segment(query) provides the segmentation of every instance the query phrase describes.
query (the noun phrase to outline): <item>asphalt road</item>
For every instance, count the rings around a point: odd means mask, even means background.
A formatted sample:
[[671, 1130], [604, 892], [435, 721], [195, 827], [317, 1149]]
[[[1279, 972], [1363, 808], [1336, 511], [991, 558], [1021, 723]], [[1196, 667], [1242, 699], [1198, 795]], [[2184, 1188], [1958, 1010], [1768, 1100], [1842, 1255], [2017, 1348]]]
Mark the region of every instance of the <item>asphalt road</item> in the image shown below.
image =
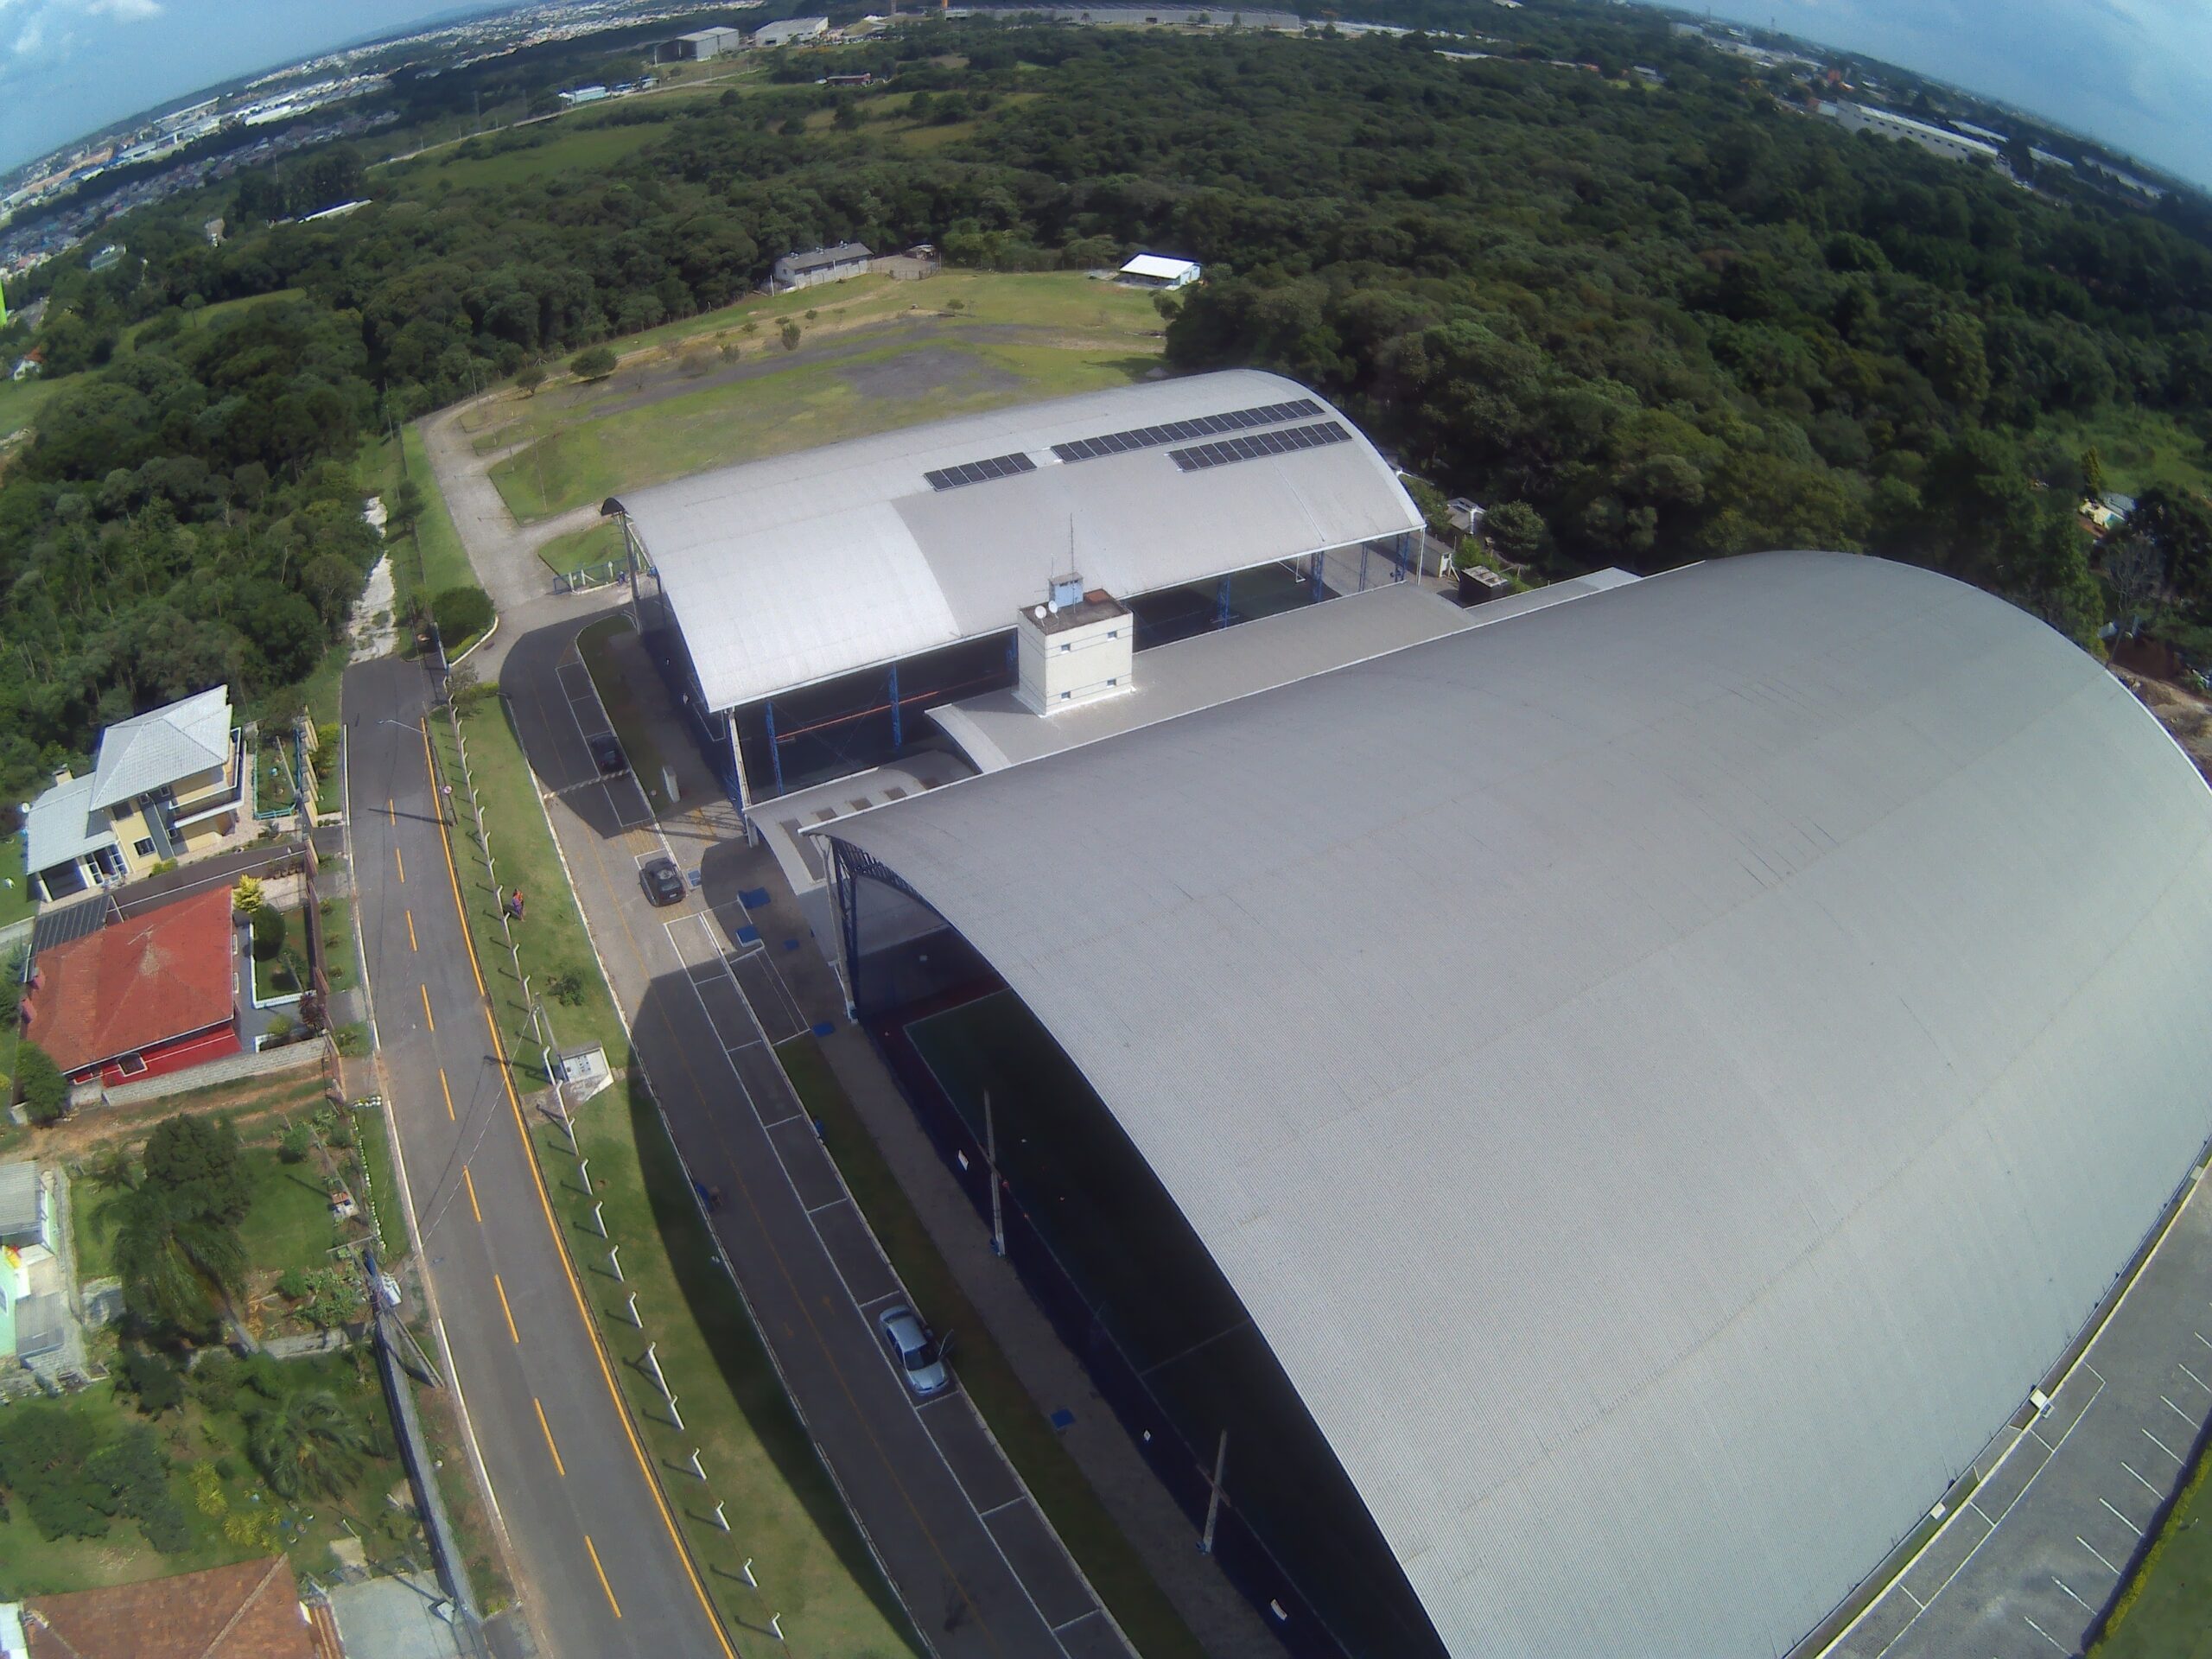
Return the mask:
[[656, 825], [634, 779], [601, 779], [585, 741], [606, 720], [571, 643], [580, 619], [512, 639], [499, 682], [552, 816], [588, 925], [632, 1025], [632, 1046], [694, 1178], [727, 1195], [711, 1223], [809, 1427], [905, 1603], [945, 1659], [1090, 1659], [1129, 1650], [962, 1393], [917, 1404], [887, 1361], [872, 1321], [903, 1294], [792, 1093], [770, 1046], [805, 1025], [782, 991], [760, 942], [737, 943], [745, 912], [709, 875], [679, 906], [655, 910], [644, 899], [636, 872], [641, 861], [671, 851], [686, 871], [712, 864], [718, 837], [738, 832], [734, 812], [712, 796]]
[[542, 1652], [567, 1659], [728, 1655], [677, 1539], [594, 1339], [541, 1190], [463, 935], [456, 880], [438, 819], [420, 719], [430, 689], [423, 671], [395, 657], [349, 668], [344, 682], [351, 830], [361, 930], [385, 1083], [435, 1309], [500, 1524], [512, 1545], [520, 1592]]

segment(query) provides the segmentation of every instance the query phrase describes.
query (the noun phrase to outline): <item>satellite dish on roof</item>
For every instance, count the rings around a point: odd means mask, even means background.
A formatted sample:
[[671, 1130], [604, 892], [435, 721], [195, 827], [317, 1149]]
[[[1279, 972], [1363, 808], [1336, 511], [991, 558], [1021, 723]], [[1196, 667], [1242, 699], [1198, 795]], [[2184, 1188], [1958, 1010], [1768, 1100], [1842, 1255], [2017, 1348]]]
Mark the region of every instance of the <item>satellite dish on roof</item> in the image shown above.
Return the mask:
[[1033, 614], [1034, 619], [1041, 621], [1046, 614], [1046, 607], [1041, 605], [1034, 608]]
[[1056, 614], [1059, 607], [1058, 601], [1048, 601], [1046, 609], [1049, 612]]

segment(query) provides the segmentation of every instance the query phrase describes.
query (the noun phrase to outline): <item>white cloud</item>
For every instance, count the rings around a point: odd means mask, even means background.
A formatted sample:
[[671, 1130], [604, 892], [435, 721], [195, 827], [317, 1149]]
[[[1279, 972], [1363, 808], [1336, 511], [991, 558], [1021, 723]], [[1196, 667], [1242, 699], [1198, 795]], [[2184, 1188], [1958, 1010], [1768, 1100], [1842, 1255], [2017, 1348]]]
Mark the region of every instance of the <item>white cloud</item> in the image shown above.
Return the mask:
[[35, 54], [44, 42], [43, 16], [35, 13], [28, 19], [12, 43], [10, 49], [15, 55], [22, 56]]
[[104, 16], [123, 21], [143, 20], [160, 15], [163, 9], [159, 0], [82, 0], [82, 9], [87, 15]]

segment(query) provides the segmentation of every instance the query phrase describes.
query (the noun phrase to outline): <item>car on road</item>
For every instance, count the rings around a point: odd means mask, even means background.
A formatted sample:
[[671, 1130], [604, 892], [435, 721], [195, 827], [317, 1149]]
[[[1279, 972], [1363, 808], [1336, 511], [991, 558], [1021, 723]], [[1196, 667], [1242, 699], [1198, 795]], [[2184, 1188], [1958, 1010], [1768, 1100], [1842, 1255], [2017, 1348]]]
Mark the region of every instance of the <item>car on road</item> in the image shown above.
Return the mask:
[[685, 885], [681, 873], [673, 861], [664, 856], [650, 861], [639, 868], [641, 886], [650, 903], [658, 907], [680, 903], [685, 895]]
[[629, 770], [627, 758], [620, 742], [612, 732], [602, 732], [588, 739], [588, 746], [599, 772], [603, 775], [619, 775]]
[[952, 1381], [942, 1346], [917, 1313], [902, 1303], [886, 1310], [878, 1318], [879, 1331], [895, 1366], [915, 1396], [927, 1399], [944, 1391]]

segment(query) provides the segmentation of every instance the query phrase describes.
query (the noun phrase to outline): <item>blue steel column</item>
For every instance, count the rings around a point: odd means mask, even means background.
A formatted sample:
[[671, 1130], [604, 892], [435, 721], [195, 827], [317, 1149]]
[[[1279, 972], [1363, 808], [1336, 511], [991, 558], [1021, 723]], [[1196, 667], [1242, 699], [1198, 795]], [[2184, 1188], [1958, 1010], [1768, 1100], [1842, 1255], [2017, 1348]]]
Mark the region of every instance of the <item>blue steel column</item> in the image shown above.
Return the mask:
[[887, 677], [887, 693], [890, 709], [893, 748], [894, 753], [903, 747], [903, 725], [899, 696], [898, 664], [894, 661], [889, 667]]
[[1363, 594], [1369, 587], [1369, 565], [1370, 549], [1370, 543], [1362, 543], [1360, 552], [1360, 566], [1359, 591]]
[[785, 792], [772, 701], [763, 702], [764, 716], [773, 778], [778, 796]]
[[1219, 577], [1217, 613], [1215, 625], [1217, 629], [1226, 628], [1231, 622], [1231, 605], [1230, 601], [1231, 577], [1225, 574]]
[[1319, 601], [1323, 596], [1323, 569], [1325, 554], [1318, 551], [1313, 556], [1310, 601]]
[[1410, 532], [1396, 537], [1394, 543], [1395, 575], [1394, 582], [1402, 583], [1408, 580], [1408, 555], [1414, 543], [1414, 537]]
[[860, 963], [856, 915], [858, 895], [856, 883], [846, 859], [844, 842], [830, 838], [833, 874], [833, 893], [839, 912], [840, 936], [845, 957], [849, 1017], [857, 1017], [861, 1001], [858, 977]]

